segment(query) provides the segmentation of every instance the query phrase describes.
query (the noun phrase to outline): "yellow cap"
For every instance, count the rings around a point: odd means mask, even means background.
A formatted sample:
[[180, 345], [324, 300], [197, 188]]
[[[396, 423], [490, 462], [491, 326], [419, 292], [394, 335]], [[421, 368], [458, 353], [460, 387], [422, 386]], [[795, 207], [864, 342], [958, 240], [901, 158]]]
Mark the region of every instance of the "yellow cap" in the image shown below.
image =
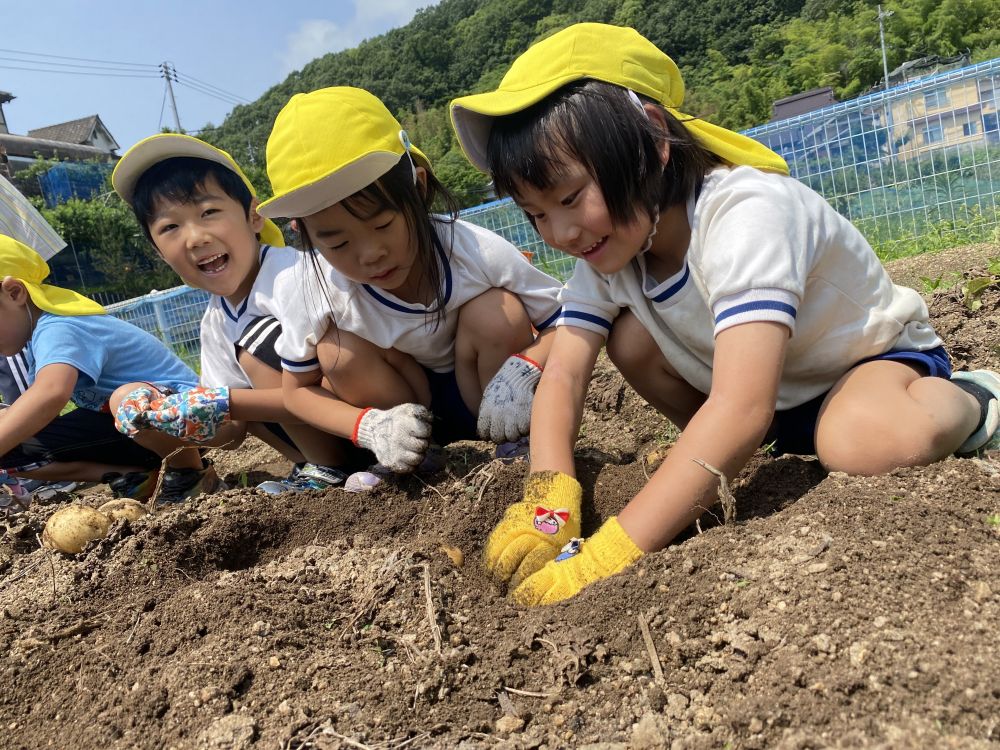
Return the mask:
[[[112, 185], [121, 198], [131, 205], [136, 184], [144, 173], [155, 164], [174, 157], [191, 157], [203, 159], [217, 163], [238, 175], [253, 196], [257, 198], [256, 189], [230, 154], [194, 137], [182, 134], [162, 133], [143, 139], [130, 148], [118, 162], [112, 174]], [[262, 242], [274, 246], [286, 246], [281, 230], [272, 222], [266, 219], [260, 234]]]
[[90, 299], [71, 290], [41, 283], [50, 273], [49, 266], [35, 250], [6, 235], [0, 235], [0, 280], [9, 276], [18, 280], [24, 284], [31, 299], [38, 308], [54, 314], [66, 316], [77, 316], [102, 314], [106, 312], [102, 306]]
[[701, 145], [730, 164], [751, 166], [765, 170], [788, 173], [787, 164], [780, 156], [753, 139], [676, 111], [684, 101], [684, 84], [675, 62], [632, 28], [595, 23], [581, 23], [569, 27], [535, 44], [515, 60], [496, 91], [456, 98], [450, 105], [452, 123], [465, 154], [476, 167], [487, 172], [486, 150], [493, 118], [522, 111], [569, 83], [583, 79], [595, 79], [620, 86], [659, 102], [679, 120]]
[[428, 169], [430, 165], [425, 155], [409, 142], [406, 132], [381, 101], [367, 91], [352, 87], [331, 87], [293, 96], [277, 115], [266, 149], [268, 174], [275, 196], [259, 206], [262, 216], [296, 218], [309, 216], [337, 203], [370, 185], [387, 172], [408, 152], [416, 164]]

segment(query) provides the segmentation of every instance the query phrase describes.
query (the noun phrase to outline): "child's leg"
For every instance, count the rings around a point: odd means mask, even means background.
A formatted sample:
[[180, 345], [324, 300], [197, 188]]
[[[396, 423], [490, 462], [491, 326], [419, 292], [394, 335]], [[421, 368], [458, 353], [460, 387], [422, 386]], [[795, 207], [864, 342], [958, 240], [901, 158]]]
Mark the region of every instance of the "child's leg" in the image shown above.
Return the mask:
[[510, 355], [526, 350], [532, 345], [534, 338], [531, 322], [519, 298], [505, 289], [493, 288], [466, 303], [459, 313], [455, 343], [455, 375], [463, 401], [473, 416], [478, 413], [484, 389]]
[[897, 361], [877, 360], [859, 365], [845, 374], [828, 395], [820, 411], [816, 431], [817, 456], [826, 468], [851, 474], [873, 475], [887, 472], [897, 467], [925, 465], [952, 454], [977, 427], [981, 409], [975, 398], [944, 378], [924, 376], [921, 368]]
[[430, 390], [423, 370], [412, 357], [392, 349], [383, 349], [354, 334], [333, 328], [326, 333], [317, 346], [317, 354], [323, 374], [323, 386], [343, 401], [354, 406], [386, 409], [406, 403], [415, 403], [430, 407]]
[[[325, 466], [340, 466], [346, 461], [347, 447], [345, 441], [309, 425], [287, 421], [281, 423], [281, 427], [295, 443], [290, 445], [261, 424], [252, 424], [248, 427], [253, 433], [273, 447], [294, 463], [306, 461]], [[245, 350], [239, 352], [239, 362], [255, 389], [282, 389], [282, 374], [267, 364]]]
[[606, 345], [608, 356], [636, 392], [680, 429], [684, 428], [706, 399], [705, 395], [683, 380], [668, 362], [650, 334], [631, 312], [623, 311], [616, 319]]
[[[159, 430], [145, 429], [139, 431], [132, 439], [139, 445], [155, 453], [166, 460], [168, 468], [201, 470], [204, 466], [198, 447], [191, 447], [179, 440]], [[114, 414], [125, 397], [133, 391], [142, 387], [151, 387], [149, 383], [136, 382], [121, 386], [114, 392], [109, 400], [110, 413]]]
[[117, 431], [112, 415], [85, 409], [76, 409], [54, 419], [40, 431], [0, 459], [0, 465], [19, 477], [47, 480], [100, 481], [105, 474], [139, 472], [159, 467], [160, 458]]

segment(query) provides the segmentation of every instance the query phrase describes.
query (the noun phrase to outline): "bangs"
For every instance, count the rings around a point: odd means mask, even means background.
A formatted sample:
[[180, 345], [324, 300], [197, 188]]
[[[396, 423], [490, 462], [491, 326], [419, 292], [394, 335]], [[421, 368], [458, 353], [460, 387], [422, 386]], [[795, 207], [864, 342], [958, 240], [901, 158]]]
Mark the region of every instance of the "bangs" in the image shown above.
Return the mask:
[[[597, 184], [615, 226], [631, 224], [643, 211], [652, 218], [658, 210], [686, 200], [703, 178], [706, 167], [716, 160], [693, 141], [682, 125], [665, 110], [666, 131], [652, 122], [641, 104], [622, 87], [594, 80], [581, 80], [563, 87], [536, 104], [515, 114], [494, 118], [487, 146], [487, 163], [498, 193], [518, 198], [518, 185], [529, 185], [541, 191], [553, 187], [571, 163], [580, 163]], [[665, 140], [671, 147], [666, 165], [661, 161], [660, 149]]]

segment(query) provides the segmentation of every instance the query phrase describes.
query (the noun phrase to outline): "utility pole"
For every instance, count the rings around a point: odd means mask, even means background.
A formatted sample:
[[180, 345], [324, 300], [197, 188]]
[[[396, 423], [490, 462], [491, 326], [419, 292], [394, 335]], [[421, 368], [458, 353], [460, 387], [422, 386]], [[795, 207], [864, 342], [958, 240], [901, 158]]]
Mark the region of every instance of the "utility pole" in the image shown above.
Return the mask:
[[183, 133], [180, 122], [174, 94], [172, 86], [172, 81], [177, 81], [176, 74], [176, 70], [171, 66], [169, 62], [163, 62], [161, 65], [161, 75], [165, 80], [171, 103], [174, 117], [176, 132]]
[[882, 60], [884, 73], [884, 90], [889, 88], [889, 72], [887, 64], [887, 59], [884, 32], [884, 20], [894, 15], [894, 11], [883, 11], [881, 4], [879, 4], [877, 17], [879, 22], [880, 39]]

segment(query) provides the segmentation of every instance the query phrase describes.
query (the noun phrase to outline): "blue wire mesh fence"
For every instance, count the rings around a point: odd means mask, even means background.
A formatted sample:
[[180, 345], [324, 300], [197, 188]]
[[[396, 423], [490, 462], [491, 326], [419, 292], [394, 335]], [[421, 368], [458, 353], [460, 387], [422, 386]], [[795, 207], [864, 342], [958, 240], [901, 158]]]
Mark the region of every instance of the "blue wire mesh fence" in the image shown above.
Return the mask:
[[[792, 175], [820, 192], [839, 212], [857, 225], [880, 253], [898, 253], [898, 248], [917, 247], [930, 235], [945, 241], [962, 241], [971, 229], [997, 232], [1000, 189], [1000, 133], [997, 120], [1000, 58], [916, 80], [910, 83], [744, 131], [787, 159]], [[199, 356], [199, 321], [209, 297], [204, 291], [179, 287], [108, 306], [109, 312], [158, 336], [195, 367]], [[462, 219], [496, 232], [528, 254], [535, 265], [561, 280], [568, 278], [576, 261], [543, 243], [521, 210], [508, 198], [461, 211]]]
[[73, 198], [84, 200], [91, 199], [105, 190], [107, 178], [113, 168], [113, 164], [82, 162], [65, 162], [56, 165], [43, 174], [39, 175], [38, 179], [42, 195], [48, 208], [52, 208]]

